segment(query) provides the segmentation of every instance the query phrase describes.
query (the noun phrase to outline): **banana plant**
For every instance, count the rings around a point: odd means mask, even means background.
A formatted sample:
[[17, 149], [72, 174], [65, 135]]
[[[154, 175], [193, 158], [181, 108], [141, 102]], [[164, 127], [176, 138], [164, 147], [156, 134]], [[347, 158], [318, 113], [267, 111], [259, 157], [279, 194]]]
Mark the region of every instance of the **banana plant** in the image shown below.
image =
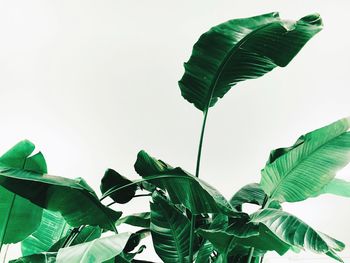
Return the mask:
[[[9, 262], [78, 262], [124, 262], [150, 262], [138, 259], [145, 248], [142, 240], [150, 234], [155, 252], [163, 262], [200, 263], [262, 263], [266, 253], [273, 250], [282, 256], [289, 251], [297, 252], [305, 250], [326, 255], [339, 262], [343, 262], [338, 253], [346, 247], [342, 242], [315, 229], [297, 217], [283, 210], [283, 202], [298, 202], [327, 193], [341, 196], [350, 197], [350, 182], [336, 178], [336, 173], [350, 162], [350, 120], [345, 118], [308, 133], [298, 138], [292, 146], [272, 150], [265, 166], [261, 171], [260, 182], [245, 185], [228, 200], [215, 188], [200, 178], [201, 153], [209, 108], [214, 106], [232, 87], [242, 81], [261, 77], [275, 68], [287, 66], [307, 42], [322, 29], [322, 20], [318, 14], [311, 14], [296, 21], [282, 20], [277, 13], [269, 13], [249, 18], [234, 19], [213, 27], [202, 35], [195, 44], [179, 84], [182, 96], [203, 113], [203, 122], [199, 138], [196, 169], [193, 174], [154, 157], [142, 150], [138, 153], [134, 167], [140, 179], [132, 180], [109, 167], [101, 178], [101, 197], [81, 178], [71, 179], [47, 174], [46, 162], [42, 154], [31, 155], [35, 145], [28, 141], [22, 141], [0, 157], [0, 211], [6, 216], [0, 218], [0, 245], [22, 241], [22, 257]], [[149, 198], [150, 204], [149, 210], [138, 211], [122, 217], [121, 207], [135, 198]], [[138, 229], [134, 232], [119, 233], [120, 226], [126, 224]], [[246, 203], [256, 205], [256, 210], [250, 214], [243, 210]], [[111, 203], [105, 204], [105, 199], [110, 199]]]

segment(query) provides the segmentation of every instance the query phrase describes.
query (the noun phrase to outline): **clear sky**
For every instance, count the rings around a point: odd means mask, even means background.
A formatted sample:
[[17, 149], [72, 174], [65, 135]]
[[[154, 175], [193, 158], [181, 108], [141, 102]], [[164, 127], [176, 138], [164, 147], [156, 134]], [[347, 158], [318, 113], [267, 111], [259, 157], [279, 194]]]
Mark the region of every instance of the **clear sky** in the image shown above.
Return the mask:
[[[212, 184], [228, 198], [243, 185], [260, 180], [260, 171], [267, 159], [271, 149], [292, 145], [298, 136], [349, 115], [350, 40], [348, 24], [350, 1], [294, 0], [216, 1], [190, 0], [165, 1], [71, 0], [0, 0], [0, 110], [1, 114], [0, 151], [3, 152], [20, 140], [26, 138], [34, 142], [44, 154], [48, 163], [49, 173], [66, 177], [84, 177], [97, 192], [100, 179], [105, 169], [110, 167], [131, 178], [137, 178], [133, 166], [138, 151], [142, 149], [174, 166], [180, 166], [194, 173], [202, 113], [181, 97], [177, 82], [183, 74], [183, 63], [189, 59], [193, 45], [200, 35], [216, 24], [235, 18], [252, 16], [273, 11], [280, 11], [282, 18], [295, 20], [314, 12], [320, 13], [324, 21], [324, 30], [310, 41], [286, 68], [279, 68], [260, 79], [247, 81], [234, 87], [209, 113], [202, 159], [201, 178]], [[285, 205], [287, 210], [295, 214], [314, 227], [343, 241], [350, 247], [349, 225], [350, 213], [350, 199], [326, 196], [299, 203]], [[148, 200], [126, 208], [130, 212], [142, 212]], [[350, 180], [349, 168], [338, 175]]]

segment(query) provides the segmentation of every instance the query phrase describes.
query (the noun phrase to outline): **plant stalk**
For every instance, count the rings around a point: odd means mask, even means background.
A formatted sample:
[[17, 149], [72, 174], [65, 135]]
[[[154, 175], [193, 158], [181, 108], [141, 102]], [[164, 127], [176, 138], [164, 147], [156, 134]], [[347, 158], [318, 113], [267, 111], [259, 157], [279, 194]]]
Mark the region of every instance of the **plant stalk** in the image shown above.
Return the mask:
[[[206, 123], [208, 113], [208, 109], [207, 109], [202, 113], [204, 113], [203, 117], [203, 121], [201, 131], [197, 156], [196, 171], [195, 175], [198, 179], [199, 177], [200, 165], [202, 148], [203, 142], [204, 134]], [[193, 249], [194, 237], [195, 219], [195, 215], [191, 214], [190, 229], [190, 235], [189, 254], [189, 262], [192, 263], [193, 261]]]
[[251, 247], [250, 249], [248, 258], [247, 263], [252, 263], [252, 260], [254, 251], [254, 247]]

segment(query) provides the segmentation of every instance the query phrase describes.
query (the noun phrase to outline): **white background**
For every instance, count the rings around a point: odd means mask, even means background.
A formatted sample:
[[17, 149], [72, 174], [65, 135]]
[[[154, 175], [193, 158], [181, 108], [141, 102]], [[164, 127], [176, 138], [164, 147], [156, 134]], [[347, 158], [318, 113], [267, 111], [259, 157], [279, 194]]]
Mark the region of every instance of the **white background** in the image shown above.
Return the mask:
[[[325, 29], [308, 43], [287, 68], [279, 68], [260, 79], [247, 81], [234, 87], [209, 113], [202, 158], [201, 177], [217, 188], [228, 198], [243, 185], [260, 180], [260, 171], [268, 157], [270, 149], [291, 145], [300, 135], [350, 114], [349, 99], [350, 52], [349, 23], [350, 1], [314, 1], [310, 0], [262, 1], [173, 1], [59, 0], [0, 0], [0, 112], [1, 116], [0, 147], [2, 153], [20, 140], [26, 138], [34, 142], [46, 157], [50, 174], [74, 178], [83, 176], [97, 192], [100, 179], [106, 168], [110, 167], [131, 178], [137, 178], [133, 166], [138, 151], [144, 149], [152, 155], [194, 173], [202, 114], [181, 97], [177, 82], [183, 74], [183, 63], [189, 59], [193, 45], [200, 35], [212, 26], [233, 18], [246, 17], [279, 10], [283, 18], [298, 19], [305, 15], [316, 12], [322, 15]], [[337, 197], [325, 196], [300, 203], [287, 204], [285, 208], [316, 228], [350, 245], [349, 225], [350, 213], [350, 200]], [[126, 205], [128, 213], [148, 210], [147, 201], [136, 201], [134, 206]], [[306, 258], [303, 262], [312, 262], [313, 255], [293, 255], [265, 262], [281, 262], [290, 258]], [[18, 256], [16, 249], [10, 249], [8, 259]], [[349, 169], [339, 175], [350, 180]], [[152, 252], [146, 252], [148, 259], [156, 259]], [[344, 254], [350, 255], [348, 247]]]

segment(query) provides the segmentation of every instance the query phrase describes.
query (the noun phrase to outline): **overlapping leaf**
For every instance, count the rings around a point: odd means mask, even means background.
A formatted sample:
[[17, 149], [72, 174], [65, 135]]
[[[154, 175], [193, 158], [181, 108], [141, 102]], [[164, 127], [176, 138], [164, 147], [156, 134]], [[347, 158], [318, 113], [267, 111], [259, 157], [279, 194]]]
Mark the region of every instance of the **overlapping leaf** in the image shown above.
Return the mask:
[[[40, 224], [42, 213], [42, 209], [24, 198], [9, 191], [0, 185], [0, 248], [3, 243], [15, 243], [21, 241], [37, 229]], [[48, 171], [45, 160], [43, 156], [40, 152], [32, 156], [30, 156], [33, 152], [35, 148], [34, 144], [26, 140], [25, 140], [18, 143], [3, 155], [0, 158], [0, 167], [7, 168], [11, 167], [13, 168], [24, 169], [43, 173]]]
[[103, 262], [115, 257], [122, 252], [131, 234], [132, 233], [123, 233], [97, 239], [92, 241], [77, 245], [65, 248], [59, 249], [56, 260], [57, 263], [75, 263], [98, 262]]
[[[100, 189], [103, 194], [109, 190], [113, 188], [115, 188], [122, 187], [131, 183], [132, 183], [132, 181], [121, 175], [119, 173], [112, 169], [107, 169], [101, 181]], [[134, 196], [137, 189], [137, 185], [135, 184], [134, 184], [119, 191], [110, 195], [110, 196], [115, 202], [123, 204], [129, 202]]]
[[256, 212], [252, 217], [251, 222], [256, 223], [262, 223], [280, 239], [290, 245], [309, 250], [318, 253], [323, 253], [341, 262], [343, 262], [340, 257], [336, 253], [336, 251], [340, 251], [344, 249], [345, 245], [341, 242], [330, 237], [320, 232], [318, 232], [296, 217], [284, 211], [270, 208]]
[[239, 82], [244, 80], [258, 78], [278, 66], [286, 66], [307, 42], [318, 32], [322, 29], [322, 23], [321, 18], [316, 13], [302, 18], [298, 22], [285, 21], [281, 20], [278, 13], [270, 13], [268, 14], [242, 19], [234, 19], [214, 27], [202, 35], [193, 48], [192, 54], [188, 62], [184, 64], [185, 72], [179, 83], [182, 95], [187, 100], [192, 103], [201, 111], [205, 111], [216, 103], [218, 99], [223, 97], [229, 90], [233, 86]]
[[316, 193], [315, 196], [317, 196], [323, 194], [331, 194], [344, 197], [350, 197], [350, 182], [341, 179], [335, 178], [334, 179], [323, 188], [322, 188], [320, 192]]
[[189, 263], [190, 222], [186, 216], [185, 216], [165, 199], [155, 192], [153, 195], [153, 201], [151, 204], [151, 232], [154, 248], [159, 257], [165, 262], [171, 263], [172, 262]]
[[299, 138], [296, 144], [288, 149], [287, 149], [270, 163], [269, 161], [262, 171], [262, 176], [260, 184], [263, 190], [268, 194], [270, 201], [275, 200], [281, 202], [287, 201], [292, 202], [300, 201], [316, 194], [330, 182], [335, 176], [337, 171], [346, 165], [350, 160], [350, 133], [346, 131], [350, 128], [349, 119], [342, 119], [338, 121], [309, 133]]
[[180, 168], [173, 168], [165, 163], [150, 156], [145, 151], [140, 151], [137, 157], [137, 160], [135, 164], [135, 169], [139, 175], [146, 179], [150, 179], [150, 182], [160, 188], [167, 191], [173, 204], [182, 204], [194, 214], [209, 213], [224, 213], [234, 215], [238, 215], [225, 198], [215, 189], [211, 186], [203, 181], [191, 175]]
[[21, 245], [22, 255], [24, 256], [34, 254], [39, 254], [37, 253], [48, 251], [55, 243], [66, 235], [70, 227], [59, 213], [46, 210], [44, 209], [41, 223], [37, 230], [28, 237], [22, 241]]
[[9, 190], [26, 198], [35, 204], [49, 210], [60, 212], [69, 225], [76, 227], [83, 225], [97, 225], [105, 229], [113, 230], [115, 221], [121, 216], [121, 212], [114, 211], [103, 205], [98, 199], [95, 193], [87, 186], [86, 182], [81, 179], [70, 179], [56, 176], [46, 175], [39, 176], [38, 173], [17, 169], [0, 169], [0, 184]]
[[9, 263], [55, 263], [56, 261], [56, 259], [57, 253], [53, 253], [43, 252], [44, 253], [40, 253], [22, 257], [14, 260], [9, 261]]

